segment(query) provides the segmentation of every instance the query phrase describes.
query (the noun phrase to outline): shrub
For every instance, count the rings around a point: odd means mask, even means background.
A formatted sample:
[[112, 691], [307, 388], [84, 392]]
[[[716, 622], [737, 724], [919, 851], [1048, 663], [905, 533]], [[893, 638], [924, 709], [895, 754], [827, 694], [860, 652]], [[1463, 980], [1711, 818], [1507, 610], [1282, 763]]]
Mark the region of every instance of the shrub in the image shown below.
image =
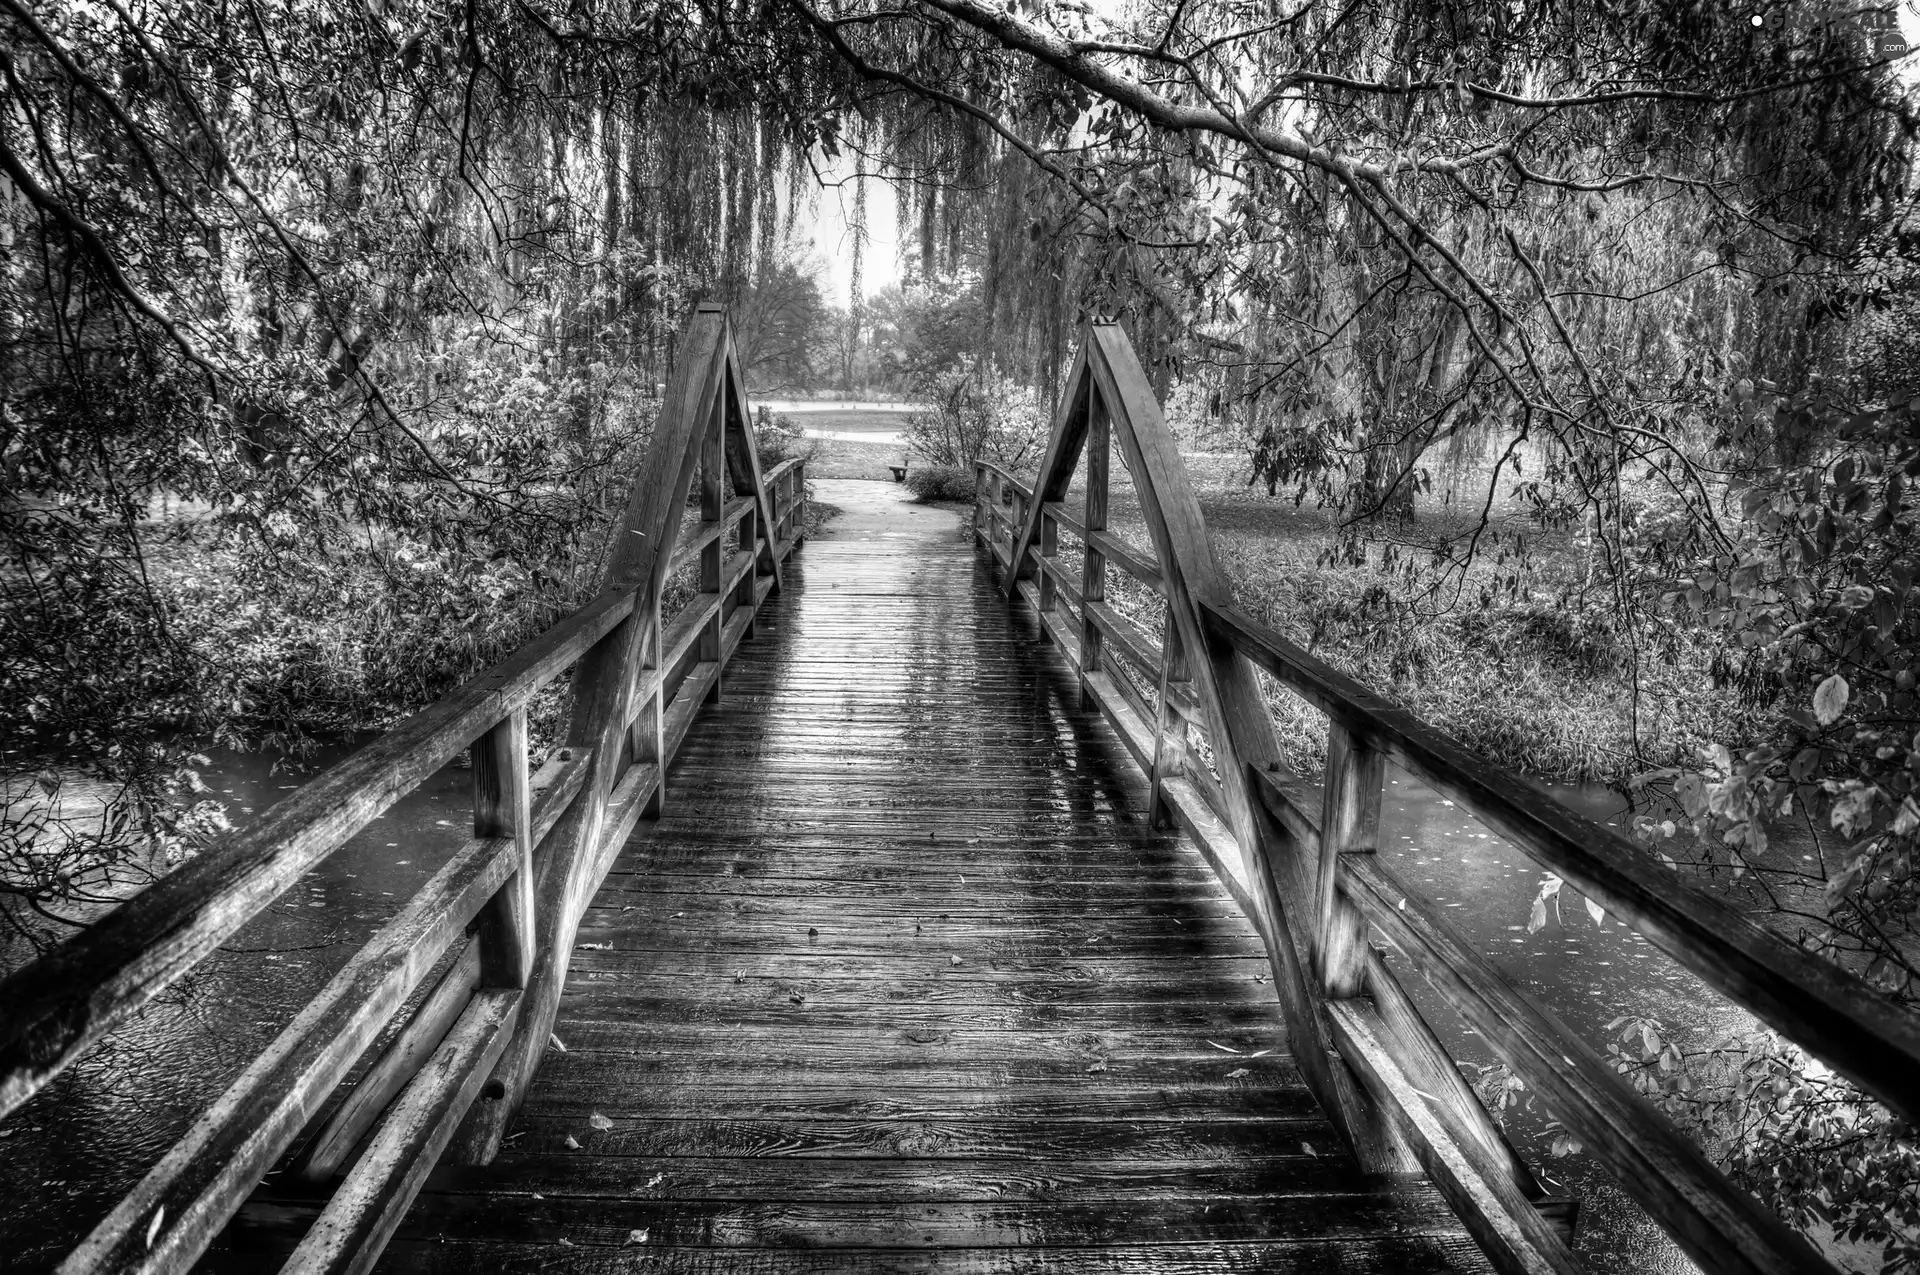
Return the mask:
[[776, 414], [764, 405], [755, 409], [755, 431], [756, 449], [763, 469], [768, 469], [796, 456], [811, 460], [819, 450], [819, 440], [807, 438], [798, 422], [788, 414]]
[[976, 480], [971, 470], [949, 465], [935, 465], [910, 470], [904, 482], [917, 502], [924, 503], [940, 501], [971, 503], [976, 500]]

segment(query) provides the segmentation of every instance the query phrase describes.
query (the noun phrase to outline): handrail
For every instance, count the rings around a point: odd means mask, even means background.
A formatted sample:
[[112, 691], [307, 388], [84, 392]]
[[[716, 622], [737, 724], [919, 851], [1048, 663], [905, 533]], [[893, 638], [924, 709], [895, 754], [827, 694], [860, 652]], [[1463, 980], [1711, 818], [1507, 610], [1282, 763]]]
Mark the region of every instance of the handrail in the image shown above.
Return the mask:
[[[349, 838], [470, 746], [473, 760], [474, 834], [365, 944], [63, 1263], [62, 1271], [186, 1271], [278, 1160], [306, 1134], [295, 1172], [317, 1182], [347, 1174], [287, 1269], [355, 1271], [370, 1268], [435, 1162], [447, 1153], [472, 1164], [488, 1161], [548, 1042], [581, 912], [640, 816], [659, 809], [664, 772], [701, 705], [719, 696], [721, 674], [805, 530], [805, 461], [795, 458], [762, 477], [731, 331], [717, 306], [695, 308], [598, 596], [517, 651], [288, 795], [255, 824], [128, 901], [73, 939], [0, 982], [0, 1116], [13, 1110], [231, 936]], [[566, 747], [536, 777], [529, 774], [525, 709], [540, 690], [571, 669], [575, 685]], [[323, 1124], [311, 1127], [327, 1102], [424, 981], [439, 969], [437, 984]], [[698, 563], [701, 589], [663, 629], [660, 596], [670, 570]], [[686, 495], [697, 480], [703, 521], [676, 550]]]
[[[1423, 1167], [1501, 1271], [1581, 1271], [1569, 1245], [1575, 1202], [1550, 1196], [1481, 1106], [1371, 940], [1377, 935], [1410, 962], [1707, 1272], [1833, 1271], [1808, 1242], [1740, 1190], [1585, 1043], [1503, 977], [1374, 854], [1388, 761], [1420, 776], [1631, 925], [1671, 956], [1906, 1117], [1920, 1110], [1920, 1020], [1851, 975], [1778, 938], [1712, 895], [1685, 883], [1626, 838], [1567, 809], [1238, 611], [1212, 557], [1196, 500], [1145, 376], [1117, 326], [1098, 323], [1085, 332], [1038, 475], [1030, 484], [989, 461], [978, 461], [974, 534], [999, 568], [1011, 600], [1025, 605], [1071, 667], [1086, 702], [1102, 711], [1148, 778], [1153, 817], [1184, 828], [1263, 935], [1300, 1072], [1364, 1167], [1380, 1172]], [[1327, 774], [1318, 794], [1284, 778], [1255, 668], [1301, 695], [1330, 717]], [[1105, 529], [1106, 451], [1122, 447], [1155, 549], [1149, 560]], [[1103, 602], [1107, 566], [1128, 570], [1165, 599], [1158, 645]], [[1108, 642], [1131, 664], [1157, 660], [1158, 685], [1149, 699], [1127, 679]], [[1078, 518], [1063, 501], [1084, 454], [1087, 513]], [[1058, 547], [1062, 527], [1082, 542], [1078, 583]], [[1214, 766], [1202, 764], [1188, 736], [1206, 741]]]
[[1719, 992], [1740, 1003], [1909, 1120], [1920, 1118], [1920, 1021], [1852, 974], [1777, 936], [1721, 899], [1677, 876], [1649, 851], [1471, 754], [1464, 746], [1237, 610], [1202, 606], [1207, 627], [1215, 634], [1407, 771], [1423, 779], [1623, 921]]

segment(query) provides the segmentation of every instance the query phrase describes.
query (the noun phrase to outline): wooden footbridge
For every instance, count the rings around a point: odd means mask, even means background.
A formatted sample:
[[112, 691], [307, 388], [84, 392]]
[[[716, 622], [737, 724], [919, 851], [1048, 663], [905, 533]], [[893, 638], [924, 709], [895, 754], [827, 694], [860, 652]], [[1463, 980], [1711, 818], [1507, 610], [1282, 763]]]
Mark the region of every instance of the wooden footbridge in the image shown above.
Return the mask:
[[[17, 1107], [414, 786], [471, 749], [473, 833], [66, 1260], [64, 1271], [515, 1271], [1574, 1271], [1575, 1202], [1550, 1195], [1488, 1117], [1402, 984], [1430, 984], [1707, 1272], [1832, 1271], [1822, 1256], [1728, 1181], [1590, 1048], [1517, 989], [1372, 853], [1387, 763], [1421, 776], [1718, 988], [1911, 1119], [1920, 1112], [1920, 1028], [1883, 998], [1680, 881], [1648, 853], [1546, 799], [1233, 609], [1170, 433], [1119, 328], [1089, 328], [1034, 486], [982, 463], [974, 546], [911, 522], [794, 551], [804, 529], [804, 465], [760, 471], [732, 339], [720, 311], [696, 310], [598, 597], [536, 641], [289, 796], [259, 821], [0, 986], [0, 1115]], [[1331, 719], [1328, 777], [1317, 792], [1281, 772], [1263, 681], [1301, 694]], [[525, 712], [539, 689], [571, 673], [567, 745], [532, 770]], [[1117, 448], [1149, 525], [1152, 552], [1107, 530], [1108, 471]], [[1117, 571], [1157, 598], [1144, 628], [1108, 600]], [[661, 602], [682, 568], [698, 585], [674, 615]], [[1078, 470], [1085, 503], [1063, 503]]]

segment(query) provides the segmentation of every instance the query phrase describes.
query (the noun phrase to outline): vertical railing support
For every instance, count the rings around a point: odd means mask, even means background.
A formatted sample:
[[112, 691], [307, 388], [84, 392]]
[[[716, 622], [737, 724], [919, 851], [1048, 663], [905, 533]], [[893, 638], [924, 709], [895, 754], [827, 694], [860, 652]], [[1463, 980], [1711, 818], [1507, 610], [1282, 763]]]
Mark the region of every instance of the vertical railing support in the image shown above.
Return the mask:
[[527, 721], [524, 707], [514, 711], [475, 741], [471, 748], [475, 838], [505, 838], [514, 841], [519, 867], [477, 916], [476, 927], [481, 959], [480, 986], [497, 988], [525, 988], [535, 959], [534, 871], [531, 837], [531, 796], [527, 750]]
[[[1054, 516], [1043, 508], [1041, 512], [1039, 554], [1043, 560], [1042, 568], [1038, 573], [1039, 611], [1044, 614], [1053, 611], [1055, 606], [1056, 582], [1051, 569], [1058, 552], [1058, 522]], [[1043, 636], [1050, 636], [1050, 631], [1044, 624], [1039, 627]]]
[[[698, 474], [701, 517], [704, 524], [716, 523], [723, 518], [725, 510], [724, 426], [726, 406], [722, 395], [715, 403], [702, 440]], [[718, 595], [721, 591], [726, 549], [723, 536], [717, 536], [701, 550], [699, 590], [703, 594]], [[717, 663], [721, 660], [723, 630], [726, 618], [724, 605], [715, 605], [702, 631], [698, 645], [698, 660]], [[705, 702], [717, 703], [721, 696], [721, 679], [716, 676]]]
[[[664, 719], [666, 670], [662, 666], [662, 632], [660, 590], [648, 588], [645, 600], [645, 633], [642, 639], [642, 655], [634, 675], [646, 692], [639, 705], [629, 733], [629, 748], [634, 762], [664, 766]], [[662, 774], [642, 810], [642, 817], [656, 819], [663, 813], [666, 785]]]
[[1322, 994], [1332, 1000], [1361, 995], [1366, 980], [1368, 927], [1358, 911], [1336, 889], [1341, 854], [1376, 852], [1385, 778], [1385, 756], [1353, 736], [1340, 721], [1330, 721], [1323, 792], [1322, 828], [1315, 907], [1318, 923], [1313, 945], [1314, 972]]
[[1110, 419], [1106, 403], [1097, 392], [1089, 401], [1085, 454], [1084, 554], [1082, 584], [1081, 646], [1079, 664], [1081, 707], [1090, 708], [1096, 702], [1086, 679], [1102, 670], [1102, 633], [1092, 619], [1091, 607], [1104, 601], [1106, 558], [1092, 543], [1092, 534], [1106, 530], [1108, 501], [1110, 449]]
[[[748, 608], [748, 620], [743, 633], [743, 640], [751, 640], [755, 633], [756, 605], [759, 571], [757, 567], [744, 573], [736, 589], [734, 600], [735, 606]], [[741, 518], [737, 528], [736, 548], [758, 561], [760, 549], [760, 519], [757, 499]]]
[[1185, 721], [1170, 705], [1172, 686], [1188, 682], [1190, 673], [1178, 626], [1172, 622], [1170, 610], [1166, 615], [1162, 633], [1162, 656], [1158, 688], [1150, 774], [1149, 813], [1151, 826], [1159, 830], [1173, 826], [1173, 817], [1163, 795], [1164, 779], [1184, 773], [1187, 750]]

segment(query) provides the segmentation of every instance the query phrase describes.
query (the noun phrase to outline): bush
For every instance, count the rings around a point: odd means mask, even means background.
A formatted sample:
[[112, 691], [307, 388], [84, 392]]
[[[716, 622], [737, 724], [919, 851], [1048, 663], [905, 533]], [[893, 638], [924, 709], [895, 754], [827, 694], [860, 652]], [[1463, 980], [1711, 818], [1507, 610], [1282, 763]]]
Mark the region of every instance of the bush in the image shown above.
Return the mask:
[[756, 449], [763, 471], [796, 456], [811, 460], [820, 449], [820, 440], [807, 438], [798, 422], [788, 414], [776, 414], [764, 405], [755, 409], [755, 435]]
[[935, 465], [910, 470], [904, 482], [917, 502], [926, 503], [938, 501], [972, 503], [976, 498], [976, 480], [971, 470], [949, 465]]

